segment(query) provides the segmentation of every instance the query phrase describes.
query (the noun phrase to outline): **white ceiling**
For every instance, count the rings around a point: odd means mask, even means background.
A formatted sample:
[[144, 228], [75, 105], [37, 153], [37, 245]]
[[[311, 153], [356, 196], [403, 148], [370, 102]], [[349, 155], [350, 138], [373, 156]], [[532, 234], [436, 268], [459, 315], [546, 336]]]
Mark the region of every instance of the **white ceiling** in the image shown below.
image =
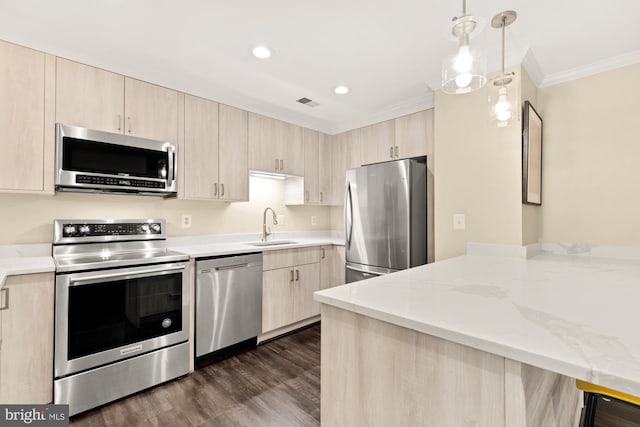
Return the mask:
[[[455, 42], [448, 36], [451, 17], [461, 14], [462, 1], [442, 0], [324, 0], [320, 1], [298, 0], [0, 0], [0, 39], [13, 42], [267, 115], [332, 134], [431, 107], [433, 103], [432, 89], [439, 86], [441, 60], [455, 49]], [[484, 50], [488, 59], [488, 70], [498, 70], [500, 61], [500, 32], [489, 25], [492, 15], [510, 9], [517, 11], [519, 19], [507, 29], [507, 65], [523, 63], [537, 84], [543, 86], [640, 61], [640, 0], [589, 1], [579, 0], [468, 0], [467, 11], [484, 19], [485, 26], [471, 44]], [[255, 44], [266, 44], [274, 50], [269, 60], [258, 60], [249, 53]], [[337, 84], [346, 84], [353, 90], [349, 95], [338, 96], [331, 91]], [[312, 109], [294, 101], [307, 96], [321, 105]]]

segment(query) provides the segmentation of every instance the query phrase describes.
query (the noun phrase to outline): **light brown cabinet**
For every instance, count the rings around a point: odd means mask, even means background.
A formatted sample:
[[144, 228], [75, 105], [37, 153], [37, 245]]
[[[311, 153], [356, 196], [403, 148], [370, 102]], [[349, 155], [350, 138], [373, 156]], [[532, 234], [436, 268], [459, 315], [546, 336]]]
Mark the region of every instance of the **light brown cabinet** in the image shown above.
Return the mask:
[[0, 294], [0, 401], [4, 404], [46, 404], [52, 402], [53, 374], [54, 273], [41, 273], [16, 276], [9, 276]]
[[125, 77], [121, 75], [58, 57], [56, 61], [56, 122], [64, 124], [115, 133], [123, 133], [125, 117], [124, 113]]
[[262, 329], [263, 333], [275, 330], [319, 314], [319, 304], [313, 300], [313, 293], [320, 289], [320, 247], [312, 247], [287, 250], [270, 251], [263, 254], [263, 308]]
[[247, 113], [241, 110], [191, 95], [185, 95], [184, 180], [184, 198], [232, 201], [248, 200], [247, 137]]
[[361, 134], [360, 128], [331, 137], [333, 138], [332, 147], [332, 160], [331, 183], [332, 192], [331, 197], [331, 205], [344, 205], [344, 195], [346, 170], [361, 166], [360, 158]]
[[178, 143], [179, 101], [179, 93], [173, 90], [61, 58], [56, 58], [56, 122], [110, 132], [127, 134], [145, 138]]
[[320, 179], [321, 169], [319, 160], [320, 156], [320, 136], [319, 132], [307, 129], [303, 129], [304, 156], [304, 204], [319, 204], [323, 198], [320, 191]]
[[321, 246], [320, 275], [320, 288], [324, 289], [345, 284], [345, 255], [344, 246], [330, 245]]
[[394, 121], [390, 120], [361, 128], [361, 162], [363, 165], [387, 161], [395, 159], [396, 144], [395, 143], [395, 132]]
[[125, 92], [124, 107], [125, 119], [124, 130], [127, 134], [161, 141], [178, 142], [178, 127], [179, 115], [178, 111], [179, 99], [179, 92], [132, 78], [125, 77]]
[[302, 135], [302, 128], [278, 120], [252, 113], [249, 113], [248, 124], [248, 155], [249, 169], [266, 172], [300, 176], [304, 176], [304, 147]]
[[428, 155], [433, 153], [434, 134], [433, 117], [433, 109], [429, 109], [395, 119], [395, 138], [396, 144], [394, 149], [395, 159], [409, 158]]
[[55, 58], [38, 51], [0, 41], [0, 126], [2, 133], [0, 140], [0, 192], [22, 192], [53, 193], [53, 153], [55, 144], [53, 130], [53, 116], [55, 84]]
[[[333, 164], [333, 139], [327, 135], [320, 133], [319, 136], [319, 142], [318, 169], [318, 177], [319, 203], [322, 205], [331, 205], [333, 201], [333, 197], [334, 190], [332, 186]], [[305, 164], [305, 172], [306, 170], [306, 162]]]
[[423, 156], [433, 153], [433, 109], [430, 109], [361, 128], [361, 161], [362, 165], [394, 160]]

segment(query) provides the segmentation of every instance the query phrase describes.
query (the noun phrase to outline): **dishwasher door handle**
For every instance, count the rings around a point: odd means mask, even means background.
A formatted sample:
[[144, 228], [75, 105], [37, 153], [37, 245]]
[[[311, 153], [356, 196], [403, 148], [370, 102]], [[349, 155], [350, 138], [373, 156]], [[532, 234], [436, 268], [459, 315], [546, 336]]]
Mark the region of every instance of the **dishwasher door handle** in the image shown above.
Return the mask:
[[241, 263], [243, 264], [238, 264], [226, 266], [215, 267], [216, 272], [217, 271], [235, 269], [244, 268], [249, 267], [249, 263]]

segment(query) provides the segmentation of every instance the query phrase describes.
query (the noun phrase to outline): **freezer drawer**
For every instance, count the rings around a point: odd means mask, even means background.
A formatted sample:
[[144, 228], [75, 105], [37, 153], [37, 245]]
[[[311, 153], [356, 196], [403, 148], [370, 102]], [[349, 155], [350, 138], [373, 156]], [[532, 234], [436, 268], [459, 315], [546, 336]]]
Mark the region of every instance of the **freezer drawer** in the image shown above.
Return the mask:
[[262, 253], [200, 260], [196, 262], [196, 321], [195, 346], [196, 358], [205, 355], [258, 336], [262, 328]]

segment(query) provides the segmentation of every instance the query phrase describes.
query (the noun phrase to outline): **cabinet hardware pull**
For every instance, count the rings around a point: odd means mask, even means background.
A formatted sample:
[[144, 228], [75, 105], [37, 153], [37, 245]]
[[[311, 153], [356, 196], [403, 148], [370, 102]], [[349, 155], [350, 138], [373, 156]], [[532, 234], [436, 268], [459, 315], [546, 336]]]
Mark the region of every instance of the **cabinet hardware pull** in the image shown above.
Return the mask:
[[118, 123], [117, 128], [118, 132], [121, 132], [122, 130], [122, 117], [119, 113], [117, 116], [117, 121]]
[[294, 272], [293, 270], [294, 269], [290, 270], [290, 282], [293, 282], [294, 280]]
[[221, 192], [220, 196], [223, 197], [225, 192], [224, 189], [224, 185], [223, 183], [219, 184], [221, 185]]
[[322, 255], [321, 258], [324, 259], [325, 259], [325, 248], [321, 248]]
[[390, 146], [390, 158], [393, 159], [393, 146]]
[[217, 183], [214, 183], [214, 197], [217, 197], [218, 195], [218, 187]]
[[299, 271], [300, 270], [296, 269], [296, 281], [299, 281]]
[[129, 116], [127, 117], [128, 129], [128, 133], [131, 134], [132, 132], [132, 124], [131, 117]]
[[397, 144], [395, 147], [395, 158], [399, 158], [399, 150]]
[[280, 170], [282, 171], [284, 170], [283, 161], [284, 160], [280, 159]]
[[9, 289], [7, 288], [3, 288], [5, 289], [0, 290], [1, 293], [4, 293], [4, 303], [1, 308], [0, 306], [0, 311], [3, 310], [7, 310], [9, 307]]
[[275, 169], [277, 172], [279, 163], [278, 159], [275, 159]]

